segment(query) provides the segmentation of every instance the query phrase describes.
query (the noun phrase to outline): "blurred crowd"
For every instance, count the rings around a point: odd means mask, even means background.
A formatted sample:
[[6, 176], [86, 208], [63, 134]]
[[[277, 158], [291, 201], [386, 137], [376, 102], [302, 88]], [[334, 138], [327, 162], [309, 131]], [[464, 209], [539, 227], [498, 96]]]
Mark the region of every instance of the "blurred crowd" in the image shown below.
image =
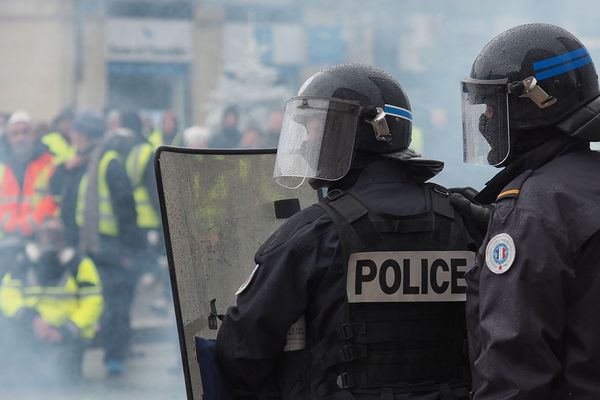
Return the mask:
[[88, 111], [78, 113], [66, 109], [55, 117], [51, 125], [36, 120], [24, 110], [0, 115], [0, 335], [3, 339], [0, 343], [0, 376], [8, 385], [12, 379], [22, 384], [24, 376], [39, 382], [75, 383], [81, 379], [83, 352], [92, 343], [103, 348], [106, 374], [117, 376], [123, 374], [131, 336], [131, 309], [138, 284], [152, 286], [158, 294], [152, 306], [159, 312], [171, 306], [170, 289], [153, 160], [155, 149], [162, 144], [198, 148], [247, 148], [276, 147], [283, 116], [279, 111], [271, 113], [264, 133], [257, 125], [249, 124], [245, 130], [239, 130], [239, 112], [233, 107], [225, 109], [218, 130], [195, 125], [182, 130], [175, 112], [165, 110], [158, 124], [142, 112], [126, 110], [112, 110], [104, 114]]

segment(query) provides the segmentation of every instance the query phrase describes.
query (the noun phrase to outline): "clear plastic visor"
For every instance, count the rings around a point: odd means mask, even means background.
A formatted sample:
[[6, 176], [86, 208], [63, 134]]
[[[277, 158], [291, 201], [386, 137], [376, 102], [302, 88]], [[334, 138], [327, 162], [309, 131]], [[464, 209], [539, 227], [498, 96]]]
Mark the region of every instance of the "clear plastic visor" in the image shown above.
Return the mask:
[[274, 180], [280, 185], [290, 188], [297, 188], [307, 179], [311, 178], [329, 181], [335, 181], [345, 176], [350, 167], [360, 107], [359, 103], [325, 98], [294, 97], [286, 103], [274, 170]]
[[468, 78], [461, 82], [464, 162], [482, 165], [499, 165], [508, 157], [510, 150], [509, 117], [507, 80], [476, 80]]

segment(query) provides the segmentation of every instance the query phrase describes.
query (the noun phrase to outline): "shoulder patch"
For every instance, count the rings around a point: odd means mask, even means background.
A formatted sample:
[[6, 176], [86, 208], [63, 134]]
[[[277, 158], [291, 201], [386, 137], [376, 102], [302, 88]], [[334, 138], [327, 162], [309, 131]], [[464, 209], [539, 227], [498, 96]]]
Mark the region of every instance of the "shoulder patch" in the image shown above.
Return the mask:
[[256, 264], [255, 268], [252, 271], [246, 280], [238, 289], [235, 293], [235, 296], [237, 296], [244, 292], [247, 288], [251, 282], [257, 271], [259, 267], [259, 264]]
[[529, 178], [532, 174], [533, 170], [529, 169], [518, 176], [509, 183], [496, 198], [496, 201], [509, 198], [518, 198], [522, 190], [523, 185]]
[[500, 233], [491, 238], [486, 247], [485, 258], [486, 256], [486, 264], [492, 273], [496, 274], [502, 274], [508, 271], [513, 264], [516, 254], [516, 248], [512, 237], [506, 233]]

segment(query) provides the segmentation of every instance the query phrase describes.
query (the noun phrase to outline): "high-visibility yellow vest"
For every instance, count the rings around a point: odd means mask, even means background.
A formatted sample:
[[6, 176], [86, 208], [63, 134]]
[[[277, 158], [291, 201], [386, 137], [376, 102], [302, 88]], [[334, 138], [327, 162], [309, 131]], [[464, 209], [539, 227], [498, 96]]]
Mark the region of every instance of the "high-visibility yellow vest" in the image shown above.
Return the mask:
[[78, 328], [81, 337], [90, 339], [94, 337], [103, 308], [103, 299], [100, 279], [95, 265], [91, 259], [86, 257], [80, 260], [75, 271], [71, 272], [67, 266], [63, 276], [54, 286], [44, 286], [30, 285], [8, 273], [3, 277], [0, 286], [0, 307], [4, 316], [13, 317], [24, 308], [34, 309], [46, 323], [56, 327], [60, 327], [70, 322]]
[[[111, 195], [107, 180], [107, 171], [109, 163], [113, 160], [120, 158], [116, 151], [110, 150], [103, 155], [100, 160], [98, 170], [98, 194], [99, 216], [98, 230], [102, 234], [112, 236], [118, 236], [119, 230], [117, 220], [111, 202]], [[84, 226], [84, 219], [86, 203], [85, 199], [85, 195], [87, 191], [88, 181], [87, 173], [82, 179], [79, 186], [76, 208], [76, 222], [79, 227]]]
[[162, 135], [162, 131], [159, 129], [154, 129], [148, 136], [147, 138], [150, 143], [156, 148], [162, 145], [162, 139], [163, 141]]
[[72, 158], [76, 155], [76, 150], [64, 137], [61, 133], [54, 131], [42, 136], [41, 141], [48, 147], [50, 152], [54, 155], [54, 161], [57, 165], [66, 161]]
[[154, 152], [153, 145], [149, 143], [141, 143], [133, 148], [127, 157], [126, 162], [126, 170], [134, 191], [133, 193], [135, 201], [137, 214], [137, 223], [138, 227], [146, 229], [155, 229], [160, 227], [160, 219], [156, 209], [154, 209], [148, 189], [143, 183], [144, 174]]
[[[148, 135], [147, 140], [156, 148], [164, 144], [164, 136], [161, 130], [157, 128]], [[176, 146], [184, 146], [183, 140], [183, 136], [181, 132], [177, 134], [173, 140], [169, 145]]]

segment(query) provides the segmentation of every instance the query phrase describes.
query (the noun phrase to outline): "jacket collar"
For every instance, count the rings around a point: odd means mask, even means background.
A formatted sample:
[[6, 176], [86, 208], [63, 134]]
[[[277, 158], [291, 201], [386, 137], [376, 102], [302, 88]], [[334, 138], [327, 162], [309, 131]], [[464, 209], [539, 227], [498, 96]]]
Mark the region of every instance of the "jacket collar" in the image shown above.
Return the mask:
[[571, 152], [589, 149], [589, 142], [577, 140], [567, 136], [559, 135], [561, 136], [555, 136], [543, 144], [525, 153], [515, 160], [487, 182], [483, 190], [475, 197], [475, 201], [481, 204], [492, 204], [504, 188], [504, 187], [519, 175], [528, 170], [536, 170], [554, 159]]

